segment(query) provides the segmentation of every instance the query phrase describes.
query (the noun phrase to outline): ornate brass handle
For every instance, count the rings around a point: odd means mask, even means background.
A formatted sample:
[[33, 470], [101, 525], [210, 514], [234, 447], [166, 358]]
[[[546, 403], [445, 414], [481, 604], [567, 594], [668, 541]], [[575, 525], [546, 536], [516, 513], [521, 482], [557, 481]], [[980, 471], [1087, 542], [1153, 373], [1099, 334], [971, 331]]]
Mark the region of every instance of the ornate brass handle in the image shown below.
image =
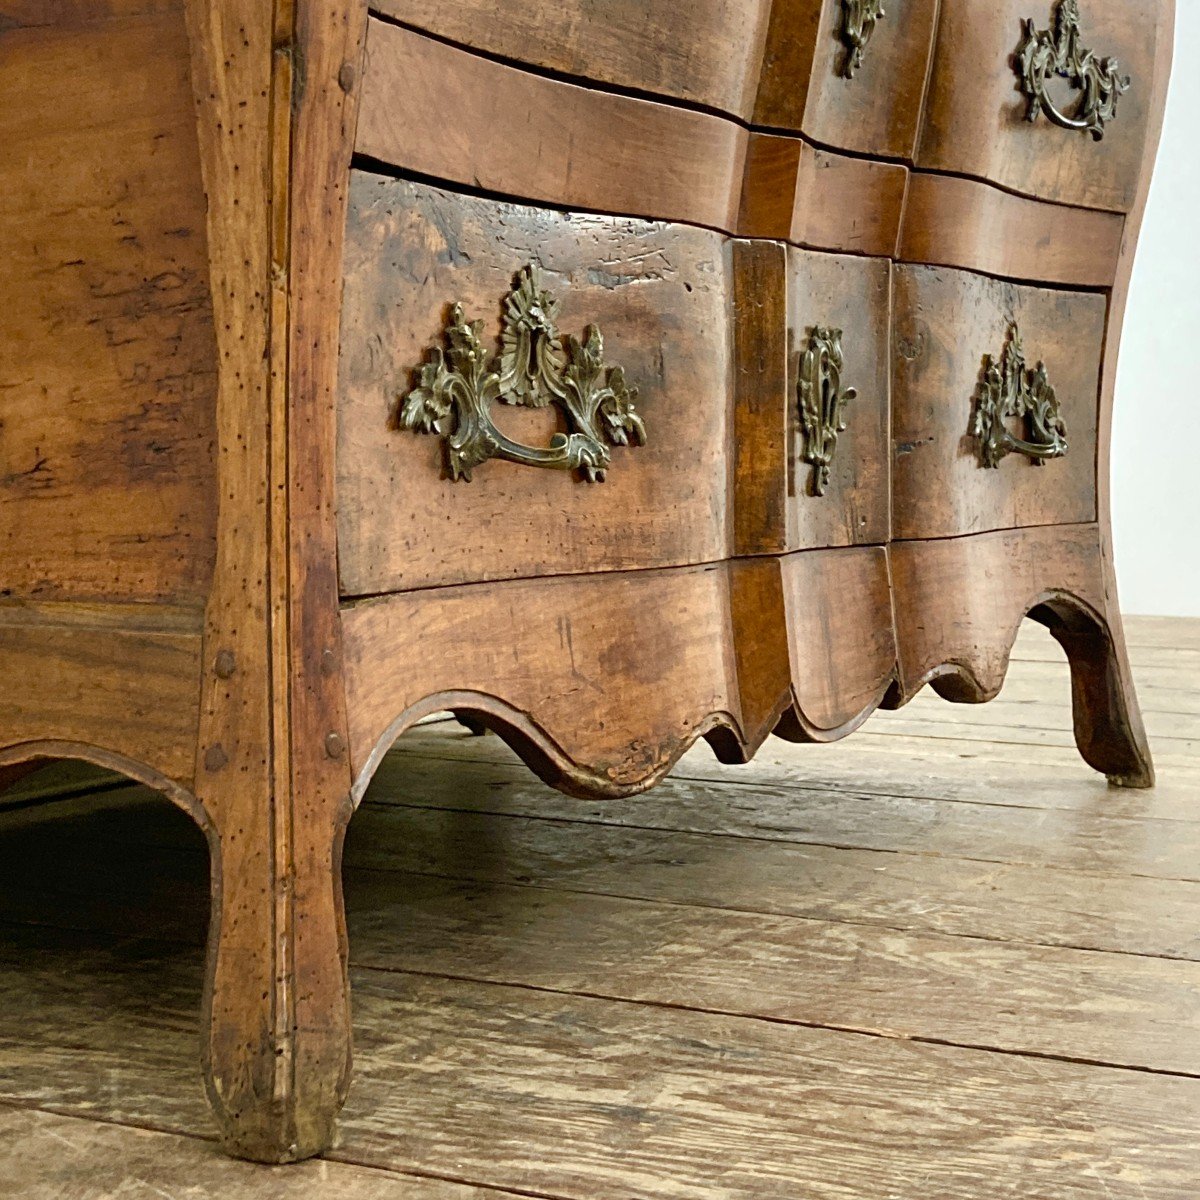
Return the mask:
[[[559, 302], [542, 287], [538, 269], [529, 265], [517, 275], [516, 284], [504, 301], [500, 360], [490, 357], [482, 343], [483, 321], [466, 322], [461, 304], [454, 304], [445, 332], [446, 352], [435, 346], [419, 372], [418, 386], [396, 400], [392, 424], [439, 435], [446, 441], [448, 468], [452, 479], [470, 481], [473, 468], [494, 457], [530, 466], [580, 471], [588, 481], [603, 482], [610, 463], [609, 445], [645, 444], [645, 426], [634, 406], [637, 390], [626, 385], [622, 367], [605, 365], [602, 335], [596, 326], [587, 327], [583, 341], [571, 336], [561, 340], [554, 323]], [[556, 404], [566, 416], [571, 432], [554, 434], [548, 447], [531, 447], [510, 439], [494, 424], [489, 410], [494, 401], [535, 408]]]
[[[1067, 433], [1055, 391], [1049, 382], [1045, 364], [1040, 362], [1032, 369], [1026, 367], [1019, 325], [1012, 323], [999, 362], [990, 355], [985, 356], [981, 384], [977, 393], [971, 427], [971, 434], [978, 439], [981, 462], [985, 467], [996, 468], [1009, 453], [1020, 453], [1042, 466], [1047, 459], [1063, 457], [1068, 451]], [[1024, 422], [1026, 437], [1017, 437], [1007, 428], [1006, 421], [1016, 418]]]
[[841, 387], [841, 375], [844, 365], [840, 329], [816, 326], [810, 330], [808, 345], [801, 355], [798, 376], [799, 409], [803, 436], [802, 460], [813, 467], [809, 494], [823, 496], [830, 480], [830, 469], [840, 433], [845, 431], [845, 405], [857, 396], [855, 389]]
[[871, 38], [877, 21], [886, 15], [883, 6], [883, 0], [841, 0], [841, 27], [839, 33], [847, 52], [841, 71], [842, 76], [848, 79], [853, 77], [862, 64], [866, 47]]
[[[1119, 98], [1131, 85], [1131, 77], [1121, 74], [1116, 58], [1100, 58], [1081, 46], [1080, 11], [1078, 0], [1058, 0], [1050, 29], [1038, 30], [1033, 20], [1023, 21], [1024, 39], [1017, 54], [1016, 67], [1022, 90], [1029, 99], [1027, 118], [1032, 123], [1043, 112], [1056, 124], [1064, 128], [1089, 132], [1095, 140], [1102, 140], [1106, 123], [1115, 118]], [[1048, 82], [1055, 77], [1064, 78], [1082, 93], [1074, 112], [1067, 113], [1058, 108], [1049, 94]]]

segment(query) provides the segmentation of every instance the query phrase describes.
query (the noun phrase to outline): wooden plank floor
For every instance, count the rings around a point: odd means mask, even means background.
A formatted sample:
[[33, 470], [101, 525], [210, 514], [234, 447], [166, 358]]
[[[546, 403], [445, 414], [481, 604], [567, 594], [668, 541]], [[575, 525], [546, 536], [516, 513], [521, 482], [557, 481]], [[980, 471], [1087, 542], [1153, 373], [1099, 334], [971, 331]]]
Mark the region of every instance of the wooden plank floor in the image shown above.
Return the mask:
[[0, 806], [0, 1195], [35, 1199], [182, 1197], [487, 1200], [518, 1196], [590, 1200], [808, 1200], [1200, 1198], [1200, 621], [1131, 620], [1131, 651], [1162, 781], [1153, 793], [1111, 791], [1072, 749], [1065, 663], [1041, 630], [1023, 631], [1003, 697], [988, 707], [948, 706], [929, 694], [833, 748], [771, 743], [752, 767], [722, 767], [702, 745], [651, 795], [603, 804], [565, 798], [538, 784], [495, 737], [472, 738], [451, 722], [418, 728], [388, 760], [350, 830], [346, 871], [355, 1010], [356, 1076], [337, 1149], [324, 1161], [274, 1170], [228, 1161], [215, 1151], [195, 1060], [208, 875], [202, 842], [184, 816], [142, 789], [120, 785], [82, 793], [77, 773], [35, 782], [40, 798]]

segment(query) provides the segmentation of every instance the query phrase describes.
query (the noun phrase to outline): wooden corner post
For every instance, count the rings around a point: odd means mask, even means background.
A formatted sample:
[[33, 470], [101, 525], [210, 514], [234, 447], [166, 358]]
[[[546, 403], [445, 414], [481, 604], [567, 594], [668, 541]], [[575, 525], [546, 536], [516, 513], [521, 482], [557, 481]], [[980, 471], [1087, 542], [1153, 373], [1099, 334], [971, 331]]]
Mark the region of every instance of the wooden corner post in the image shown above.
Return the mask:
[[350, 1033], [339, 853], [350, 807], [350, 772], [338, 627], [331, 456], [343, 194], [361, 33], [350, 4], [326, 1], [256, 7], [233, 0], [193, 0], [187, 8], [207, 212], [212, 292], [218, 345], [217, 440], [219, 499], [216, 571], [205, 617], [196, 792], [213, 819], [213, 909], [203, 1033], [207, 1084], [226, 1147], [236, 1155], [274, 1163], [302, 1158], [327, 1148], [349, 1078]]

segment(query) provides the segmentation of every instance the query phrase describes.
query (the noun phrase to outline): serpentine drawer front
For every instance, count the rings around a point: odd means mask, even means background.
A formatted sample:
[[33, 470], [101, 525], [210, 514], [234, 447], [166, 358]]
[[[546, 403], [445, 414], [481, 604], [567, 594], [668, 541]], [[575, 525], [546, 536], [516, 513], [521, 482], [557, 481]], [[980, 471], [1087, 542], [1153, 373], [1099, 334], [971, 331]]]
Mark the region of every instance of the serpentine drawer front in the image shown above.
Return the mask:
[[1115, 367], [1130, 272], [1166, 95], [1172, 0], [455, 0], [164, 0], [15, 6], [0, 26], [0, 186], [7, 197], [2, 329], [22, 353], [0, 369], [0, 665], [7, 679], [44, 678], [42, 689], [0, 688], [0, 787], [45, 759], [80, 756], [159, 788], [203, 825], [215, 858], [203, 1067], [222, 1136], [232, 1152], [275, 1162], [328, 1147], [349, 1076], [348, 995], [338, 861], [344, 827], [390, 745], [422, 716], [447, 709], [497, 732], [550, 784], [584, 797], [628, 796], [655, 784], [699, 737], [725, 762], [746, 761], [771, 734], [808, 743], [847, 737], [880, 705], [901, 706], [928, 683], [949, 701], [982, 702], [1000, 691], [1017, 628], [1026, 615], [1049, 627], [1071, 661], [1076, 740], [1084, 760], [1119, 786], [1149, 787], [1154, 775], [1125, 656], [1111, 557], [1108, 464]]

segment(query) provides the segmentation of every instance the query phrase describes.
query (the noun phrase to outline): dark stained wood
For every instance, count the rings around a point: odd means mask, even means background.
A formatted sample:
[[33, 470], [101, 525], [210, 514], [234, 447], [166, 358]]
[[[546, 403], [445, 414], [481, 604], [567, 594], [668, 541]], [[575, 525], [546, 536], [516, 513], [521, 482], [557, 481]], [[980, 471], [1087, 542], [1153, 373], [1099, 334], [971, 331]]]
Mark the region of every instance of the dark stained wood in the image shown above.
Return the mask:
[[[727, 730], [714, 730], [709, 739], [716, 753], [726, 761], [742, 761], [771, 730], [794, 741], [830, 742], [850, 734], [879, 705], [895, 673], [895, 647], [891, 633], [889, 581], [886, 554], [882, 548], [855, 547], [734, 561], [729, 568], [729, 590], [734, 662], [730, 685], [740, 716], [736, 740], [726, 737]], [[842, 639], [838, 630], [857, 635]]]
[[847, 52], [841, 38], [843, 0], [775, 0], [754, 116], [756, 125], [799, 131], [819, 144], [884, 158], [907, 159], [912, 157], [921, 111], [938, 0], [904, 0], [903, 11], [896, 5], [877, 25], [865, 53], [862, 67], [851, 80], [841, 75]]
[[898, 255], [907, 262], [964, 267], [1003, 277], [1080, 287], [1110, 287], [1114, 282], [1125, 222], [1119, 215], [1036, 202], [972, 180], [920, 172], [910, 174]]
[[896, 647], [892, 631], [890, 579], [886, 552], [879, 547], [859, 547], [788, 555], [781, 562], [786, 607], [792, 681], [795, 706], [778, 732], [787, 737], [816, 741], [833, 741], [852, 731], [878, 706], [895, 673]]
[[[735, 228], [747, 135], [744, 128], [723, 118], [635, 98], [596, 91], [520, 71], [377, 20], [370, 20], [356, 147], [358, 152], [400, 168], [507, 195], [565, 206], [668, 220], [681, 220], [728, 230]], [[495, 121], [500, 113], [512, 136], [498, 132]]]
[[737, 233], [744, 237], [788, 240], [803, 246], [885, 257], [895, 256], [905, 200], [907, 170], [899, 165], [850, 157], [815, 148], [802, 139], [752, 132], [748, 144]]
[[215, 343], [208, 293], [204, 210], [181, 3], [163, 4], [152, 10], [88, 24], [50, 4], [41, 19], [20, 4], [0, 38], [0, 241], [6, 249], [0, 289], [0, 388], [4, 406], [0, 461], [0, 587], [5, 595], [55, 600], [182, 601], [203, 597], [214, 563], [213, 407]]
[[[1101, 359], [1106, 316], [1104, 296], [1020, 287], [947, 269], [901, 266], [895, 272], [895, 324], [893, 332], [893, 533], [898, 539], [944, 537], [1019, 526], [1090, 522], [1096, 518], [1096, 447]], [[1029, 368], [1044, 360], [1066, 424], [1069, 446], [1066, 456], [1037, 465], [1017, 454], [1008, 455], [995, 470], [981, 465], [978, 441], [969, 433], [985, 355], [999, 361], [1013, 321], [1019, 325]]]
[[[613, 218], [568, 215], [462, 196], [356, 171], [352, 180], [345, 274], [338, 418], [338, 562], [343, 594], [352, 596], [474, 580], [684, 564], [725, 558], [729, 543], [725, 459], [731, 421], [727, 244], [714, 232]], [[646, 446], [615, 448], [606, 482], [590, 485], [571, 472], [543, 470], [494, 459], [479, 466], [469, 481], [449, 479], [440, 437], [389, 427], [389, 409], [411, 386], [431, 347], [443, 347], [447, 307], [461, 301], [468, 318], [484, 320], [484, 341], [498, 353], [501, 305], [520, 267], [540, 264], [546, 286], [561, 301], [558, 329], [579, 336], [593, 323], [603, 331], [606, 361], [623, 366], [647, 427]], [[545, 445], [557, 428], [558, 410], [498, 406], [497, 423], [528, 445]]]
[[339, 880], [343, 834], [351, 811], [351, 768], [344, 749], [349, 739], [338, 611], [337, 536], [335, 504], [338, 347], [344, 239], [358, 93], [352, 82], [361, 75], [366, 16], [360, 0], [321, 0], [298, 6], [292, 35], [304, 78], [299, 102], [290, 104], [289, 211], [286, 286], [276, 285], [288, 303], [286, 331], [287, 384], [283, 397], [287, 434], [286, 561], [279, 573], [286, 586], [287, 775], [278, 784], [287, 821], [287, 873], [278, 872], [276, 888], [289, 938], [288, 965], [295, 979], [289, 1018], [294, 1022], [293, 1079], [297, 1158], [329, 1143], [350, 1082], [351, 1042], [345, 923]]
[[748, 118], [753, 105], [772, 0], [691, 0], [683, 21], [676, 0], [538, 0], [519, 5], [496, 4], [489, 0], [462, 0], [452, 5], [433, 0], [371, 0], [375, 12], [478, 50], [573, 76], [674, 97]]
[[[621, 796], [643, 790], [662, 778], [690, 742], [706, 735], [726, 761], [744, 761], [789, 709], [789, 736], [831, 741], [855, 728], [883, 696], [895, 670], [885, 552], [864, 548], [682, 569], [579, 576], [427, 590], [356, 602], [342, 608], [350, 721], [350, 753], [360, 797], [389, 745], [418, 718], [442, 709], [461, 710], [496, 727], [543, 779], [569, 792]], [[836, 630], [873, 629], [872, 636], [836, 642]], [[581, 703], [589, 705], [589, 721], [577, 720]], [[427, 644], [439, 647], [437, 655], [420, 653]]]
[[1134, 83], [1120, 99], [1115, 119], [1106, 124], [1103, 141], [1052, 124], [1044, 115], [1032, 124], [1026, 119], [1027, 101], [1020, 91], [1013, 58], [1022, 38], [1022, 21], [1032, 18], [1038, 29], [1049, 28], [1053, 5], [1038, 3], [1033, 12], [1026, 0], [985, 0], [981, 3], [943, 3], [916, 165], [988, 179], [1016, 192], [1062, 203], [1127, 213], [1134, 205], [1143, 169], [1143, 154], [1159, 115], [1155, 100], [1155, 71], [1165, 69], [1173, 25], [1173, 0], [1149, 0], [1134, 12], [1121, 0], [1092, 0], [1081, 6], [1082, 46], [1100, 57], [1115, 57]]

